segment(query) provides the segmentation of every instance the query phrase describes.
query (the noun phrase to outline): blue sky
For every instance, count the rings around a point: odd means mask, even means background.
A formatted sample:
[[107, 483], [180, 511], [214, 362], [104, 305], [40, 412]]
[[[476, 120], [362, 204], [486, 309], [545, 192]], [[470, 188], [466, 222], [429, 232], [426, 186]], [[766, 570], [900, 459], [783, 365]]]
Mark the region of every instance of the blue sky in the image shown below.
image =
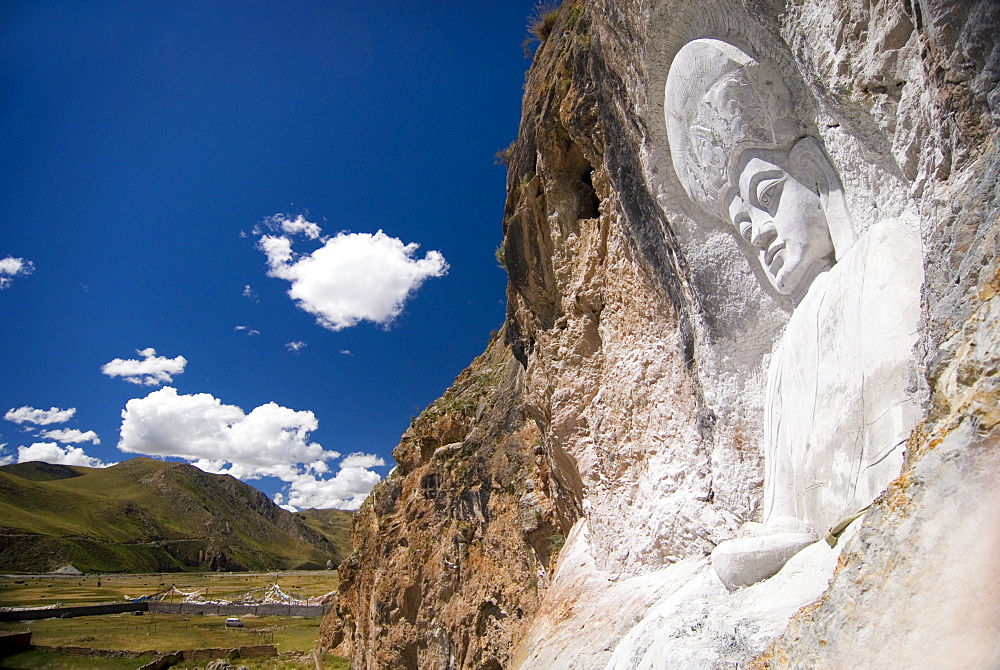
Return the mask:
[[208, 470], [234, 472], [287, 504], [355, 506], [372, 482], [391, 468], [391, 451], [412, 417], [442, 393], [503, 322], [505, 276], [493, 258], [501, 236], [505, 173], [492, 159], [516, 134], [526, 61], [520, 46], [536, 2], [85, 2], [8, 1], [0, 4], [0, 308], [0, 457], [112, 463], [142, 453], [198, 462]]

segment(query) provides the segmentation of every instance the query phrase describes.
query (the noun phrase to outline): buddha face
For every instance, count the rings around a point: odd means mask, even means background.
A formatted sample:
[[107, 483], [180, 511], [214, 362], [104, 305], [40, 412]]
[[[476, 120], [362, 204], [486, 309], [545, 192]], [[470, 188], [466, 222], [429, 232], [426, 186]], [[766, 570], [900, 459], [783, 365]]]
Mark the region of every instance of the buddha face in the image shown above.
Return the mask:
[[730, 219], [738, 232], [755, 250], [757, 259], [772, 284], [779, 293], [790, 296], [797, 301], [803, 296], [815, 277], [834, 263], [834, 247], [820, 197], [814, 185], [807, 185], [777, 164], [759, 157], [754, 157], [746, 162], [739, 174], [738, 191], [729, 204]]

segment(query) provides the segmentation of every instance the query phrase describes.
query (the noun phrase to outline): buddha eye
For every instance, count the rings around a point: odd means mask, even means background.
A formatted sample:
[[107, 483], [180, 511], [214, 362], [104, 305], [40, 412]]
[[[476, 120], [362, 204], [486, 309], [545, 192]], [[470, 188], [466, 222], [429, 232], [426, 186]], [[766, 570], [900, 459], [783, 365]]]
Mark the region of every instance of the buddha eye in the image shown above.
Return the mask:
[[751, 242], [753, 237], [753, 232], [752, 223], [750, 219], [744, 215], [737, 217], [734, 223], [741, 237], [743, 237], [746, 241]]
[[758, 184], [757, 200], [761, 207], [773, 213], [773, 209], [777, 204], [780, 198], [782, 187], [785, 179], [783, 178], [763, 180]]

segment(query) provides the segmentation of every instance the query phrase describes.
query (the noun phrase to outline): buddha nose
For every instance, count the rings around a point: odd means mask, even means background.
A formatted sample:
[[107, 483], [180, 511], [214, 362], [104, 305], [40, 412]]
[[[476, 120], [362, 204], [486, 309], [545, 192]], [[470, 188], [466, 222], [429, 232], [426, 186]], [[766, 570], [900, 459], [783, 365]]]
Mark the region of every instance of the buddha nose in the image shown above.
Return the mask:
[[750, 241], [753, 246], [765, 252], [777, 237], [777, 233], [773, 221], [768, 220], [760, 224], [754, 223], [752, 227], [752, 235]]

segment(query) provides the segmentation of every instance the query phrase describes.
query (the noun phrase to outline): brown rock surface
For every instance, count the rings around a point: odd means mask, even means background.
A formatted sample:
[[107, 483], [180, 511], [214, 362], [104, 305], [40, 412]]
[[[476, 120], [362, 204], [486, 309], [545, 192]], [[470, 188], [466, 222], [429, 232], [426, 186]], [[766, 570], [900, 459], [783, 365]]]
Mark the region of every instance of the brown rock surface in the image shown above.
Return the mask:
[[416, 418], [393, 453], [398, 465], [386, 481], [379, 484], [358, 512], [353, 529], [356, 553], [340, 567], [341, 584], [336, 611], [324, 621], [321, 646], [352, 658], [354, 668], [503, 668], [508, 664], [513, 645], [530, 622], [546, 585], [553, 558], [576, 515], [574, 501], [551, 476], [551, 464], [540, 448], [537, 427], [525, 417], [519, 401], [524, 374], [500, 339], [494, 339], [486, 353], [461, 374], [446, 394]]

